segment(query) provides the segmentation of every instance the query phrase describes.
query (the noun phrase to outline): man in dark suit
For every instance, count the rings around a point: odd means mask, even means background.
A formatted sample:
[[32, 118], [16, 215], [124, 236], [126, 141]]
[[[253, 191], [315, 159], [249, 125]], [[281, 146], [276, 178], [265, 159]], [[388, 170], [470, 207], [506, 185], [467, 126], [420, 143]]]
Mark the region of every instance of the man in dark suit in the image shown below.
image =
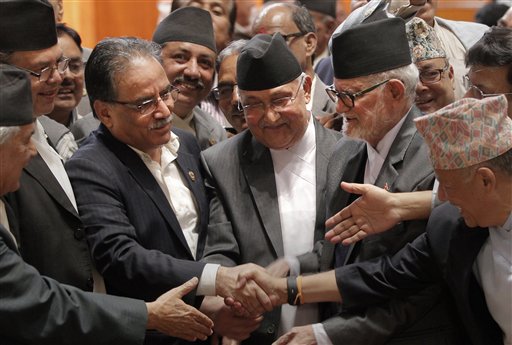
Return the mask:
[[[39, 120], [36, 120], [33, 139], [38, 153], [24, 169], [21, 178], [21, 189], [7, 196], [8, 204], [12, 207], [14, 216], [10, 221], [24, 260], [38, 269], [40, 273], [87, 291], [100, 291], [104, 290], [100, 275], [93, 277], [93, 268], [83, 228], [76, 206], [75, 197], [60, 156], [47, 140], [47, 135]], [[54, 101], [68, 63], [57, 43], [57, 37], [53, 10], [50, 4], [43, 0], [31, 1], [7, 1], [0, 2], [0, 17], [1, 29], [4, 33], [0, 47], [0, 62], [20, 67], [30, 74], [32, 89], [34, 115], [38, 116], [52, 112]], [[15, 218], [19, 223], [19, 230], [15, 223]], [[61, 125], [50, 119], [48, 121]]]
[[[72, 286], [62, 285], [50, 278], [41, 276], [36, 269], [23, 261], [19, 255], [15, 239], [9, 229], [3, 202], [0, 202], [0, 276], [0, 341], [3, 345], [18, 344], [143, 344], [145, 328], [159, 329], [167, 334], [190, 340], [204, 339], [211, 333], [212, 321], [192, 307], [182, 302], [181, 297], [196, 287], [197, 279], [191, 280], [173, 291], [167, 293], [156, 301], [145, 305], [142, 301], [85, 292]], [[0, 110], [0, 161], [2, 165], [10, 167], [0, 169], [0, 196], [19, 188], [19, 179], [23, 168], [37, 153], [35, 146], [31, 139], [34, 128], [33, 108], [31, 94], [31, 82], [25, 71], [6, 65], [0, 65], [0, 98], [2, 106]]]
[[[170, 288], [175, 287], [194, 277], [200, 277], [198, 290], [184, 298], [187, 303], [199, 306], [202, 300], [195, 295], [218, 295], [246, 294], [248, 310], [257, 313], [264, 310], [256, 299], [251, 299], [257, 289], [253, 287], [252, 291], [235, 291], [235, 278], [239, 269], [224, 268], [193, 261], [202, 255], [208, 218], [208, 203], [199, 166], [199, 148], [193, 137], [182, 131], [172, 130], [172, 112], [179, 90], [170, 83], [160, 62], [160, 48], [156, 43], [134, 38], [112, 38], [101, 41], [92, 52], [86, 67], [86, 85], [94, 112], [101, 122], [99, 129], [92, 134], [66, 165], [75, 193], [95, 265], [104, 276], [107, 293], [150, 300]], [[148, 342], [154, 344], [173, 341], [158, 334], [149, 334]]]
[[[271, 36], [262, 34], [253, 38], [240, 51], [235, 75], [239, 96], [231, 96], [240, 101], [245, 113], [248, 129], [229, 140], [203, 152], [203, 162], [208, 174], [207, 184], [215, 195], [210, 204], [210, 218], [206, 245], [203, 260], [230, 266], [251, 262], [267, 266], [279, 258], [296, 256], [312, 250], [313, 244], [323, 236], [325, 216], [325, 173], [329, 157], [340, 134], [321, 126], [306, 108], [306, 104], [311, 98], [311, 78], [302, 72], [300, 65], [288, 48], [280, 33]], [[282, 333], [294, 325], [317, 320], [318, 314], [316, 310], [309, 308], [297, 311], [293, 308], [284, 308], [289, 310], [277, 310], [267, 315], [258, 331], [252, 334], [246, 343], [267, 344], [275, 340], [279, 328]], [[274, 272], [282, 276], [288, 274], [288, 268], [285, 264], [283, 272]]]
[[[328, 91], [337, 101], [339, 113], [343, 114], [344, 121], [342, 130], [345, 136], [337, 145], [329, 161], [327, 181], [327, 215], [330, 216], [349, 203], [355, 198], [339, 188], [341, 181], [370, 183], [390, 191], [414, 191], [431, 189], [434, 182], [434, 173], [427, 156], [427, 150], [412, 121], [422, 113], [414, 106], [415, 90], [418, 80], [418, 70], [411, 60], [403, 19], [393, 18], [357, 26], [342, 33], [333, 39], [333, 55], [335, 78], [334, 87]], [[345, 312], [336, 306], [326, 311], [325, 316], [341, 313], [318, 324], [293, 331], [302, 339], [315, 339], [319, 342], [326, 337], [331, 343], [340, 344], [350, 339], [352, 344], [398, 344], [405, 341], [409, 344], [435, 344], [442, 341], [457, 342], [452, 338], [456, 332], [450, 311], [450, 300], [445, 301], [445, 291], [439, 286], [434, 286], [407, 300], [395, 301], [380, 308], [373, 308], [360, 315]], [[349, 247], [336, 246], [327, 241], [319, 250], [318, 269], [323, 271], [355, 262], [369, 260], [382, 255], [392, 255], [425, 231], [426, 221], [401, 222], [384, 236], [378, 236]], [[385, 32], [388, 37], [392, 37], [393, 45], [379, 39], [379, 32]]]
[[[417, 119], [416, 126], [428, 145], [433, 166], [440, 183], [439, 196], [442, 201], [449, 201], [433, 211], [425, 233], [392, 257], [386, 256], [370, 262], [363, 262], [340, 267], [335, 270], [298, 279], [299, 300], [304, 303], [312, 303], [324, 301], [341, 301], [346, 308], [355, 309], [383, 302], [390, 298], [403, 297], [417, 292], [434, 282], [445, 282], [455, 301], [455, 307], [464, 326], [468, 338], [463, 344], [484, 345], [497, 345], [508, 344], [512, 338], [512, 308], [512, 273], [510, 269], [512, 238], [512, 121], [507, 114], [507, 101], [504, 95], [481, 100], [465, 99], [456, 102], [434, 113]], [[262, 286], [267, 282], [266, 291], [272, 291], [282, 304], [291, 299], [285, 282], [260, 273], [242, 276], [242, 280], [255, 277]]]

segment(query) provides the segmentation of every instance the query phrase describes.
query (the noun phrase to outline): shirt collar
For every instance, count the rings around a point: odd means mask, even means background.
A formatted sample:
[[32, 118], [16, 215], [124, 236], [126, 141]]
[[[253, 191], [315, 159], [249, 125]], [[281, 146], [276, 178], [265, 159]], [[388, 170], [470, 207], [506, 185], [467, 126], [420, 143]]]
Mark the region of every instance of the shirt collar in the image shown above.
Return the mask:
[[[176, 159], [178, 155], [179, 145], [180, 147], [179, 138], [175, 133], [171, 132], [171, 137], [169, 141], [165, 144], [162, 147], [163, 150], [167, 150], [170, 154], [172, 156], [172, 160]], [[144, 162], [149, 163], [153, 162], [153, 161], [150, 156], [146, 153], [132, 146], [128, 145], [129, 147], [139, 155]]]
[[367, 148], [368, 156], [372, 156], [377, 154], [383, 158], [387, 157], [391, 147], [407, 116], [406, 114], [391, 130], [386, 133], [384, 137], [380, 140], [375, 149], [369, 144], [367, 142]]

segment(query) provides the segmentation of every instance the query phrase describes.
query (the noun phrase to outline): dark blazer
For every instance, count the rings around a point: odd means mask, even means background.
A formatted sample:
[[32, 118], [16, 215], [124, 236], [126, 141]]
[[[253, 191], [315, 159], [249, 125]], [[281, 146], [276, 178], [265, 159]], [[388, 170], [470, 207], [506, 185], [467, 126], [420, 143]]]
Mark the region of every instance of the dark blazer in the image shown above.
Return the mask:
[[[78, 207], [83, 220], [87, 237], [97, 269], [104, 276], [107, 293], [151, 301], [167, 290], [182, 284], [193, 277], [200, 277], [205, 264], [196, 262], [188, 246], [178, 221], [170, 205], [158, 183], [137, 153], [125, 144], [115, 139], [105, 126], [100, 125], [66, 164], [67, 170], [76, 195]], [[191, 135], [179, 130], [173, 130], [180, 138], [180, 147], [178, 153], [177, 164], [195, 198], [199, 213], [198, 223], [200, 228], [197, 256], [201, 255], [204, 243], [208, 218], [208, 205], [199, 164], [199, 149], [195, 140]], [[183, 298], [189, 304], [200, 303], [193, 292]]]
[[142, 344], [144, 338], [147, 315], [146, 307], [143, 302], [125, 298], [88, 293], [67, 285], [60, 284], [53, 279], [41, 276], [35, 268], [25, 263], [18, 254], [16, 247], [7, 231], [0, 224], [0, 321], [0, 344], [5, 345], [38, 344], [43, 345], [67, 344], [71, 345], [108, 344]]
[[433, 210], [427, 226], [426, 232], [391, 258], [387, 256], [373, 262], [365, 262], [338, 268], [335, 273], [343, 300], [344, 307], [351, 308], [378, 303], [398, 295], [414, 293], [429, 284], [441, 281], [445, 282], [455, 301], [456, 309], [472, 344], [477, 345], [503, 345], [503, 339], [501, 330], [490, 314], [486, 304], [484, 294], [473, 272], [473, 265], [480, 250], [488, 236], [488, 228], [469, 228], [461, 217], [459, 210], [447, 202]]
[[[370, 310], [364, 316], [349, 314], [343, 314], [325, 322], [324, 326], [333, 343], [342, 344], [349, 336], [353, 339], [351, 344], [399, 344], [404, 341], [409, 344], [436, 344], [446, 338], [441, 330], [451, 329], [453, 325], [449, 308], [445, 303], [442, 289], [438, 286], [434, 286], [406, 301], [393, 301], [391, 304]], [[429, 158], [427, 149], [413, 122], [414, 118], [422, 114], [414, 106], [407, 116], [393, 143], [374, 184], [393, 192], [407, 192], [432, 189], [434, 181], [434, 173]], [[339, 188], [341, 181], [362, 183], [367, 159], [366, 143], [346, 138], [339, 142], [329, 162], [327, 182], [327, 211], [329, 218], [356, 198]], [[349, 247], [341, 247], [337, 250], [345, 253], [344, 261], [337, 264], [347, 264], [371, 259], [386, 254], [392, 255], [425, 231], [426, 221], [408, 221], [399, 223], [392, 229], [383, 233], [368, 237], [356, 244]], [[335, 246], [326, 240], [321, 252], [320, 268], [323, 272], [335, 266]], [[450, 330], [446, 336], [451, 337]]]
[[[255, 139], [250, 132], [247, 130], [202, 152], [203, 163], [207, 172], [207, 185], [215, 196], [210, 203], [210, 221], [203, 261], [232, 266], [251, 262], [265, 266], [284, 255], [277, 194], [274, 171], [270, 150]], [[325, 218], [325, 173], [329, 157], [336, 142], [340, 138], [340, 133], [325, 129], [313, 118], [316, 136], [316, 163], [317, 211], [314, 236], [315, 241], [323, 238]], [[243, 343], [269, 344], [276, 338], [281, 309], [277, 309], [267, 314], [259, 330], [254, 333], [249, 340]]]
[[20, 180], [20, 188], [15, 192], [6, 195], [6, 200], [12, 208], [14, 215], [20, 228], [12, 232], [18, 236], [17, 240], [23, 259], [29, 264], [35, 267], [41, 274], [52, 278], [62, 283], [72, 285], [87, 291], [93, 291], [92, 264], [89, 250], [80, 218], [64, 191], [40, 155], [38, 153], [23, 170]]

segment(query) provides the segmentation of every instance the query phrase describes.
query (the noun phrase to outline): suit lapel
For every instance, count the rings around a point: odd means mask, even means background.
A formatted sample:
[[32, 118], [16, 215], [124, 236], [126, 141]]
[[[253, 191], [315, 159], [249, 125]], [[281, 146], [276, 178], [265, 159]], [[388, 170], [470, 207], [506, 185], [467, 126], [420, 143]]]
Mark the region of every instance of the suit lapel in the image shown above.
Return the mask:
[[320, 123], [312, 118], [311, 121], [314, 121], [316, 146], [316, 160], [315, 164], [316, 174], [316, 206], [315, 235], [315, 242], [322, 239], [325, 231], [325, 220], [326, 200], [325, 201], [327, 169], [329, 157], [332, 150], [333, 142], [324, 139], [324, 135], [322, 131], [323, 127], [321, 127]]
[[419, 110], [417, 108], [413, 107], [406, 116], [406, 118], [394, 141], [379, 173], [377, 180], [375, 181], [375, 185], [393, 192], [394, 181], [397, 179], [399, 174], [395, 167], [397, 164], [402, 162], [409, 147], [410, 146], [416, 132], [416, 128], [413, 119], [419, 114]]
[[251, 191], [254, 201], [257, 210], [264, 228], [272, 244], [277, 257], [282, 257], [284, 253], [277, 195], [273, 164], [270, 151], [249, 135], [250, 142], [247, 143], [247, 148], [243, 153], [243, 158], [241, 161], [241, 167]]
[[166, 197], [158, 183], [140, 157], [130, 148], [125, 144], [115, 139], [103, 125], [100, 125], [99, 133], [107, 143], [107, 145], [115, 155], [126, 167], [129, 173], [151, 199], [156, 207], [162, 215], [169, 225], [171, 229], [179, 239], [182, 244], [188, 251], [192, 255], [189, 247], [186, 241], [178, 221]]
[[33, 177], [47, 192], [59, 204], [70, 213], [78, 217], [78, 214], [74, 207], [59, 183], [53, 174], [40, 155], [38, 153], [28, 164], [24, 169], [26, 173]]
[[0, 226], [0, 235], [6, 244], [8, 248], [14, 251], [19, 255], [20, 255], [18, 248], [11, 235], [12, 234], [9, 234], [7, 229], [5, 229], [1, 224]]

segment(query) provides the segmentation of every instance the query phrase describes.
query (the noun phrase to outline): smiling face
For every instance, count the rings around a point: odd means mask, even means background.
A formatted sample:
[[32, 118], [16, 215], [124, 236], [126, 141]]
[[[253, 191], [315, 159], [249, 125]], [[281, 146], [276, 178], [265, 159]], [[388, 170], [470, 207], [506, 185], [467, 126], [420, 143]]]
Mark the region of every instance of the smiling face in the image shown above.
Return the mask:
[[[337, 112], [343, 115], [343, 126], [342, 131], [346, 136], [367, 141], [371, 145], [375, 147], [377, 144], [394, 125], [385, 106], [388, 100], [385, 96], [385, 91], [388, 86], [386, 83], [367, 93], [355, 99], [355, 103], [353, 108], [349, 108], [340, 101], [337, 102]], [[335, 79], [335, 87], [338, 92], [344, 91], [354, 94], [373, 85], [368, 80], [363, 77], [362, 78], [344, 79]]]
[[63, 80], [60, 86], [55, 102], [55, 111], [71, 112], [78, 104], [82, 98], [84, 85], [84, 79], [82, 58], [82, 54], [79, 48], [71, 37], [66, 34], [62, 34], [58, 39], [58, 44], [62, 49], [64, 56], [70, 59], [69, 67], [63, 75]]
[[[34, 116], [38, 116], [50, 113], [53, 109], [55, 100], [60, 85], [62, 81], [62, 76], [54, 69], [51, 77], [46, 81], [40, 82], [38, 77], [30, 75], [32, 94]], [[38, 73], [43, 69], [47, 67], [51, 68], [56, 66], [57, 62], [63, 55], [62, 50], [57, 44], [46, 49], [35, 51], [18, 51], [13, 53], [9, 58], [8, 63], [17, 66], [31, 70]]]
[[[306, 103], [310, 97], [311, 79], [306, 75], [303, 87], [299, 90], [300, 78], [289, 83], [272, 89], [257, 91], [249, 91], [239, 90], [242, 104], [247, 105], [252, 105], [260, 103], [265, 103], [264, 113], [260, 116], [246, 116], [247, 125], [253, 136], [261, 143], [267, 147], [273, 149], [285, 149], [291, 147], [302, 138], [306, 130], [310, 116], [306, 108]], [[270, 102], [286, 97], [293, 97], [297, 95], [296, 99], [284, 109], [280, 111], [273, 110], [269, 105]]]
[[[424, 114], [428, 114], [440, 109], [449, 104], [455, 101], [454, 88], [453, 69], [450, 65], [449, 69], [441, 73], [441, 76], [439, 81], [432, 83], [424, 83], [419, 81], [416, 88], [416, 93], [415, 104]], [[427, 73], [430, 71], [440, 70], [444, 68], [446, 64], [446, 60], [443, 58], [436, 58], [415, 62], [421, 74], [422, 73]]]
[[[166, 144], [170, 139], [171, 122], [174, 103], [170, 97], [165, 103], [160, 99], [156, 108], [152, 113], [141, 115], [139, 111], [122, 104], [104, 101], [96, 101], [94, 105], [96, 113], [115, 138], [146, 153], [152, 157], [156, 157], [162, 145]], [[168, 88], [169, 82], [162, 67], [158, 61], [153, 58], [135, 58], [124, 71], [114, 78], [114, 86], [117, 96], [115, 101], [135, 104], [139, 104], [144, 101], [157, 98]]]
[[174, 85], [180, 89], [180, 94], [175, 104], [174, 113], [182, 118], [187, 116], [192, 110], [196, 106], [207, 96], [212, 87], [214, 76], [214, 69], [216, 54], [211, 50], [201, 45], [187, 42], [167, 42], [162, 49], [162, 57], [164, 69], [169, 81]]

